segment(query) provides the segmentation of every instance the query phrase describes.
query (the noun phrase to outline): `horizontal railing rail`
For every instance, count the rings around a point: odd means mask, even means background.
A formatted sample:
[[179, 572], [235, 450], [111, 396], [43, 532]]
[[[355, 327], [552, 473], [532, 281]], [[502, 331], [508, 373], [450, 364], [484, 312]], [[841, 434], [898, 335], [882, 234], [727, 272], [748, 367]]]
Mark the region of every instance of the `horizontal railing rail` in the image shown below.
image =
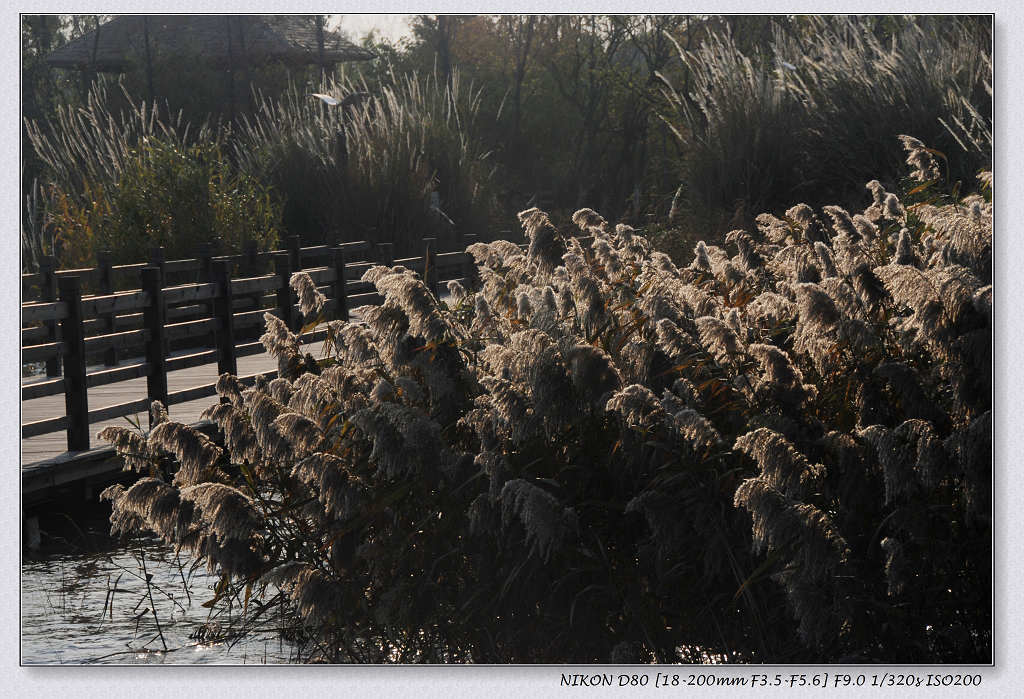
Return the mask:
[[[289, 282], [293, 270], [305, 270], [328, 299], [324, 311], [327, 317], [347, 319], [349, 309], [381, 302], [373, 285], [359, 280], [364, 272], [376, 264], [401, 264], [419, 272], [436, 293], [442, 280], [470, 277], [471, 257], [461, 251], [437, 253], [434, 239], [426, 239], [422, 257], [393, 259], [390, 244], [374, 244], [364, 241], [301, 248], [294, 236], [284, 250], [256, 251], [250, 246], [240, 255], [216, 255], [210, 246], [200, 258], [164, 261], [162, 250], [156, 249], [149, 263], [110, 265], [109, 254], [102, 254], [100, 267], [58, 271], [45, 264], [37, 275], [23, 275], [23, 282], [37, 284], [43, 297], [22, 304], [22, 363], [45, 362], [45, 376], [23, 380], [22, 402], [64, 394], [64, 415], [36, 417], [22, 424], [23, 439], [65, 431], [69, 453], [91, 449], [90, 424], [146, 412], [154, 399], [171, 406], [214, 395], [215, 382], [169, 392], [167, 372], [216, 364], [219, 373], [237, 373], [237, 359], [265, 351], [258, 339], [269, 311], [298, 333], [304, 320]], [[146, 380], [145, 397], [90, 409], [89, 389], [142, 378]], [[137, 275], [139, 287], [114, 291], [112, 274]], [[194, 282], [168, 284], [168, 274], [195, 272]], [[326, 338], [326, 330], [302, 334], [302, 342], [315, 342]], [[82, 293], [86, 281], [97, 293]], [[476, 237], [466, 235], [466, 245]]]

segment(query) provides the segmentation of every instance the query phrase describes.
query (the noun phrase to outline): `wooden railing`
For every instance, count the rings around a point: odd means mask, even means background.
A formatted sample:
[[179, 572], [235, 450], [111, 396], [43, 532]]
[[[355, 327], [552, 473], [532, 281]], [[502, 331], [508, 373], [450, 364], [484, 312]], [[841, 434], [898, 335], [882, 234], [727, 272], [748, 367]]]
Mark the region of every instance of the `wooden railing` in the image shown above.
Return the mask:
[[[438, 253], [433, 239], [425, 239], [424, 256], [393, 260], [390, 245], [361, 241], [332, 246], [300, 247], [294, 236], [285, 250], [258, 252], [249, 249], [241, 255], [214, 255], [209, 248], [197, 259], [163, 261], [159, 248], [150, 263], [110, 266], [105, 255], [97, 268], [58, 271], [46, 266], [38, 275], [23, 275], [23, 280], [40, 288], [40, 300], [22, 304], [22, 363], [45, 362], [46, 379], [22, 386], [22, 401], [64, 393], [65, 414], [22, 424], [22, 438], [66, 431], [68, 452], [90, 449], [90, 424], [147, 411], [153, 399], [170, 406], [215, 394], [215, 383], [168, 392], [167, 372], [216, 363], [218, 373], [237, 373], [237, 359], [264, 351], [258, 338], [266, 311], [276, 314], [294, 331], [301, 330], [303, 318], [288, 283], [293, 270], [305, 270], [328, 299], [324, 317], [348, 320], [348, 309], [381, 302], [373, 286], [357, 280], [373, 264], [399, 264], [418, 271], [437, 294], [442, 280], [469, 277], [472, 261], [463, 251]], [[88, 394], [90, 388], [142, 377], [147, 379], [146, 398], [90, 410]], [[113, 291], [114, 276], [138, 274], [140, 287]], [[193, 272], [196, 281], [167, 286], [171, 273]], [[303, 343], [323, 340], [325, 330], [304, 333]], [[92, 282], [99, 293], [83, 294], [84, 280]], [[89, 358], [110, 368], [88, 371]], [[118, 366], [118, 357], [142, 357]], [[272, 273], [252, 274], [253, 270], [265, 269], [272, 262]], [[244, 384], [254, 382], [256, 375], [240, 377]], [[171, 349], [186, 353], [168, 356]]]

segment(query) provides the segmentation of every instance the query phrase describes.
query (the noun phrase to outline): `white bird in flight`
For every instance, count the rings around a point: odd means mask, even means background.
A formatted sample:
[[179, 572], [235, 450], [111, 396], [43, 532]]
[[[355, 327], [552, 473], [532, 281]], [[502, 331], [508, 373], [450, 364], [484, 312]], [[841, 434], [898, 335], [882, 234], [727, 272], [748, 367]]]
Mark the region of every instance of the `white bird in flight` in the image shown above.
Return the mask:
[[325, 104], [329, 106], [337, 106], [339, 103], [339, 101], [333, 97], [329, 95], [320, 93], [312, 93], [311, 96], [319, 99]]

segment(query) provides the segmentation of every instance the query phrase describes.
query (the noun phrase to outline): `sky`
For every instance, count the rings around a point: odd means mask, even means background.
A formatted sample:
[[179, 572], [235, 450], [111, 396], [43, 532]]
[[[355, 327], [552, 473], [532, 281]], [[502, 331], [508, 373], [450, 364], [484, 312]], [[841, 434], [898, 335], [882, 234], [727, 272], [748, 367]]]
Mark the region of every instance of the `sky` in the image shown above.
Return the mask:
[[370, 30], [377, 30], [380, 37], [395, 41], [410, 34], [409, 22], [415, 15], [407, 14], [363, 14], [336, 14], [330, 15], [329, 26], [336, 27], [340, 20], [340, 27], [358, 43]]

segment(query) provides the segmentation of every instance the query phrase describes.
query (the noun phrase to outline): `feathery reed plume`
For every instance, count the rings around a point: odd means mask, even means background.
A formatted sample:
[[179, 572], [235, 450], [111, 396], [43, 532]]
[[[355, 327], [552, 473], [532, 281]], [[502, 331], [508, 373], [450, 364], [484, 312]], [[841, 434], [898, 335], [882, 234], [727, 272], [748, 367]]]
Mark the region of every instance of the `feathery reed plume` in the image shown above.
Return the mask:
[[721, 443], [721, 435], [707, 419], [691, 408], [685, 408], [672, 414], [668, 421], [671, 429], [687, 444], [691, 447], [696, 454], [704, 454], [717, 445]]
[[718, 363], [723, 364], [730, 361], [743, 352], [743, 347], [734, 329], [721, 319], [713, 316], [704, 316], [696, 319], [695, 323], [698, 329], [700, 341], [709, 354], [713, 356]]
[[251, 500], [236, 488], [221, 483], [205, 482], [181, 488], [179, 497], [184, 501], [191, 502], [198, 509], [203, 521], [221, 541], [235, 540], [245, 542], [251, 538], [259, 525], [259, 517]]
[[690, 268], [696, 270], [704, 272], [712, 272], [712, 267], [707, 247], [703, 240], [697, 242], [693, 252], [695, 256]]
[[258, 461], [262, 455], [253, 430], [247, 415], [240, 406], [229, 403], [221, 403], [208, 408], [201, 413], [201, 418], [213, 421], [221, 431], [224, 436], [225, 449], [232, 463], [239, 464], [247, 461], [252, 462]]
[[921, 260], [913, 246], [908, 228], [901, 228], [895, 254], [893, 260], [895, 264], [913, 266], [919, 268], [923, 266]]
[[147, 527], [169, 542], [182, 542], [193, 524], [193, 513], [191, 505], [180, 500], [178, 489], [156, 478], [144, 476], [126, 490], [121, 484], [108, 487], [101, 494], [99, 499], [110, 501], [112, 506], [112, 534], [134, 534]]
[[243, 389], [236, 376], [229, 373], [223, 373], [218, 378], [215, 388], [220, 397], [228, 399], [232, 405], [240, 408], [243, 402], [242, 393]]
[[897, 195], [890, 193], [885, 196], [882, 209], [882, 217], [892, 220], [901, 220], [906, 216], [906, 212]]
[[151, 425], [155, 426], [169, 420], [169, 415], [166, 406], [158, 400], [151, 401], [149, 410], [150, 414]]
[[854, 288], [865, 305], [875, 312], [884, 305], [890, 298], [883, 282], [877, 276], [868, 263], [864, 262], [858, 265], [853, 271], [851, 278]]
[[565, 252], [565, 247], [557, 231], [545, 213], [534, 207], [518, 214], [519, 219], [523, 226], [525, 234], [530, 242], [527, 253], [527, 259], [536, 262], [540, 267], [541, 271], [550, 272], [560, 264], [562, 256]]
[[583, 208], [576, 211], [572, 217], [572, 222], [579, 227], [582, 231], [597, 235], [606, 232], [605, 229], [607, 222], [604, 218], [591, 209], [587, 208]]
[[113, 445], [118, 456], [124, 460], [124, 470], [131, 470], [140, 473], [151, 468], [158, 458], [158, 454], [150, 450], [147, 438], [138, 431], [118, 426], [107, 426], [97, 434], [97, 438]]
[[914, 179], [921, 182], [926, 182], [939, 179], [941, 176], [937, 163], [932, 155], [921, 141], [911, 136], [901, 134], [898, 138], [908, 154], [906, 161], [913, 169], [909, 175]]
[[588, 404], [597, 404], [611, 392], [619, 388], [622, 380], [620, 374], [611, 356], [599, 348], [584, 344], [578, 344], [568, 351], [566, 359], [573, 385]]
[[766, 428], [759, 428], [737, 438], [734, 445], [735, 449], [746, 454], [755, 460], [759, 467], [762, 479], [769, 485], [790, 498], [797, 498], [806, 494], [819, 483], [825, 472], [821, 465], [811, 465], [803, 454], [797, 451], [792, 444], [782, 435]]
[[449, 294], [457, 305], [461, 303], [468, 298], [470, 294], [460, 282], [456, 280], [449, 280], [446, 285]]
[[675, 193], [672, 200], [668, 216], [669, 223], [673, 223], [677, 222], [681, 213], [682, 201], [684, 190], [684, 185], [680, 184]]
[[147, 440], [150, 449], [163, 451], [174, 455], [180, 464], [174, 479], [175, 484], [185, 486], [200, 482], [216, 466], [224, 451], [204, 434], [184, 424], [168, 421], [156, 426], [150, 433]]
[[296, 606], [301, 617], [306, 624], [314, 628], [328, 625], [334, 621], [339, 621], [344, 602], [339, 587], [323, 572], [307, 565], [294, 562], [280, 566], [264, 576], [260, 581], [276, 585], [287, 592], [288, 596]]
[[814, 247], [816, 255], [822, 266], [824, 277], [837, 277], [839, 274], [830, 248], [822, 242], [815, 242]]
[[292, 412], [281, 413], [273, 422], [284, 438], [291, 443], [296, 457], [300, 458], [318, 449], [323, 440], [323, 432], [315, 423], [303, 415]]
[[526, 533], [526, 538], [532, 548], [544, 561], [548, 561], [552, 553], [557, 551], [569, 537], [575, 535], [578, 528], [578, 522], [575, 511], [571, 508], [566, 508], [549, 492], [523, 479], [512, 479], [503, 485], [499, 498], [502, 504], [502, 519], [507, 526], [515, 517], [520, 521]]
[[878, 231], [877, 226], [868, 218], [862, 214], [856, 214], [853, 218], [853, 223], [860, 237], [867, 242], [871, 242], [877, 237]]
[[651, 430], [663, 421], [665, 416], [664, 409], [651, 390], [639, 384], [631, 384], [615, 393], [608, 401], [605, 407], [607, 411], [619, 414], [628, 427], [644, 430]]
[[813, 333], [826, 332], [834, 328], [840, 322], [840, 314], [832, 298], [818, 284], [802, 283], [794, 286], [797, 308], [800, 319]]
[[296, 292], [299, 302], [300, 310], [307, 319], [316, 317], [320, 315], [327, 300], [325, 296], [319, 291], [309, 274], [304, 271], [293, 272], [290, 278], [289, 285]]
[[291, 472], [292, 477], [316, 488], [319, 500], [328, 514], [343, 519], [355, 516], [364, 500], [363, 492], [359, 481], [350, 475], [346, 462], [330, 453], [316, 452], [297, 462]]
[[260, 340], [267, 352], [277, 360], [279, 375], [283, 375], [287, 372], [288, 368], [298, 361], [301, 354], [298, 339], [277, 316], [267, 311], [263, 316], [266, 328], [266, 332], [261, 336]]
[[387, 301], [403, 311], [408, 320], [408, 330], [411, 334], [421, 336], [428, 341], [433, 342], [443, 339], [445, 335], [451, 333], [451, 327], [439, 311], [436, 299], [420, 278], [406, 270], [400, 272], [377, 276], [374, 284]]
[[748, 345], [747, 352], [760, 362], [764, 371], [764, 376], [760, 386], [770, 390], [775, 389], [794, 392], [793, 396], [798, 403], [808, 394], [812, 395], [813, 387], [803, 384], [803, 375], [799, 368], [793, 364], [788, 354], [780, 348], [770, 345], [756, 343]]

